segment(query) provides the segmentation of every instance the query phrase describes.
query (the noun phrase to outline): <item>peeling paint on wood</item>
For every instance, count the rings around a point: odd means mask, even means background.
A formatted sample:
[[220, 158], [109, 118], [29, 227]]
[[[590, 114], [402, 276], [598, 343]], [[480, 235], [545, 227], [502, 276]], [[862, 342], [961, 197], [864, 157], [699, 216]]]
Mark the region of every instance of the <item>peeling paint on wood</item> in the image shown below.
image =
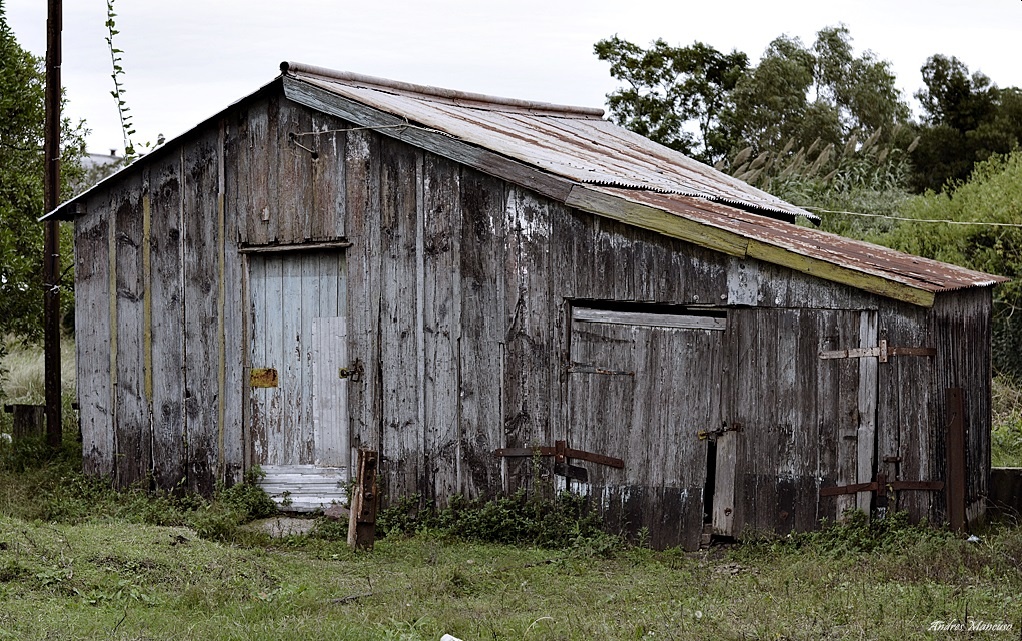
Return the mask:
[[[283, 471], [308, 466], [345, 471], [358, 447], [379, 451], [383, 495], [442, 502], [457, 492], [474, 498], [520, 488], [547, 493], [553, 486], [549, 460], [535, 468], [530, 457], [496, 460], [493, 450], [524, 451], [559, 441], [626, 462], [622, 470], [577, 460], [565, 487], [587, 495], [623, 531], [649, 526], [654, 545], [696, 547], [706, 524], [720, 537], [811, 529], [851, 507], [870, 508], [871, 496], [820, 491], [884, 476], [901, 484], [940, 479], [946, 474], [944, 388], [969, 387], [964, 429], [969, 519], [988, 489], [983, 470], [989, 455], [990, 291], [940, 293], [933, 300], [820, 271], [820, 265], [752, 245], [739, 235], [555, 178], [421, 130], [348, 131], [343, 110], [322, 114], [268, 91], [142, 164], [143, 169], [90, 196], [76, 223], [78, 382], [86, 469], [124, 484], [152, 473], [156, 485], [210, 492], [218, 480], [236, 481], [254, 463]], [[943, 520], [947, 501], [939, 492], [902, 492], [891, 501], [916, 519]], [[872, 351], [884, 337], [897, 357], [878, 367]], [[901, 357], [894, 350], [932, 346], [936, 355]], [[383, 113], [342, 104], [355, 115], [386, 120]], [[362, 375], [340, 380], [337, 371], [361, 362]], [[821, 360], [819, 354], [843, 350], [858, 357]], [[274, 386], [255, 385], [273, 369]]]
[[264, 388], [274, 388], [278, 386], [279, 380], [277, 370], [273, 368], [252, 368], [250, 374], [250, 380], [249, 384], [251, 387]]

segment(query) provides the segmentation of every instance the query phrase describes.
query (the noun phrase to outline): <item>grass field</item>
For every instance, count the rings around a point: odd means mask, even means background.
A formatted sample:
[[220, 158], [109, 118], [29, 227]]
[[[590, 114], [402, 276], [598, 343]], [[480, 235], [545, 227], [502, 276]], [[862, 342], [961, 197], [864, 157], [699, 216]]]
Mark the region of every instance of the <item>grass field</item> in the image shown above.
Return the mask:
[[[942, 530], [908, 525], [898, 515], [868, 524], [860, 515], [815, 533], [694, 552], [654, 551], [597, 531], [583, 514], [556, 507], [530, 529], [521, 523], [539, 504], [504, 503], [464, 509], [458, 521], [445, 516], [411, 522], [394, 512], [382, 521], [394, 530], [370, 553], [349, 551], [344, 541], [345, 527], [321, 517], [310, 535], [276, 540], [244, 529], [243, 522], [266, 512], [266, 497], [248, 485], [221, 491], [213, 501], [134, 490], [118, 493], [81, 474], [76, 442], [48, 461], [39, 448], [12, 448], [0, 442], [0, 640], [44, 639], [181, 640], [376, 639], [437, 640], [445, 633], [467, 640], [614, 639], [1022, 639], [1022, 529], [1013, 523], [992, 524], [975, 543]], [[972, 633], [953, 630], [970, 625], [996, 628]], [[952, 630], [931, 630], [937, 621]]]
[[[349, 551], [344, 541], [346, 527], [321, 517], [310, 535], [275, 540], [239, 525], [263, 508], [253, 485], [221, 491], [213, 502], [133, 490], [119, 494], [76, 471], [76, 454], [67, 452], [44, 465], [12, 469], [10, 451], [0, 453], [0, 639], [114, 639], [118, 640], [437, 639], [446, 632], [462, 639], [944, 639], [949, 633], [930, 631], [934, 621], [1011, 628], [975, 634], [972, 638], [1018, 638], [1022, 629], [1022, 529], [1009, 523], [989, 527], [976, 543], [938, 529], [910, 526], [897, 515], [869, 524], [860, 516], [815, 533], [694, 552], [654, 551], [593, 530], [585, 520], [549, 524], [560, 534], [544, 547], [535, 544], [545, 532], [535, 531], [514, 545], [494, 544], [530, 510], [483, 507], [484, 512], [464, 511], [460, 525], [438, 517], [412, 534], [395, 531], [378, 542], [373, 553]], [[453, 533], [472, 530], [474, 539], [459, 538]]]

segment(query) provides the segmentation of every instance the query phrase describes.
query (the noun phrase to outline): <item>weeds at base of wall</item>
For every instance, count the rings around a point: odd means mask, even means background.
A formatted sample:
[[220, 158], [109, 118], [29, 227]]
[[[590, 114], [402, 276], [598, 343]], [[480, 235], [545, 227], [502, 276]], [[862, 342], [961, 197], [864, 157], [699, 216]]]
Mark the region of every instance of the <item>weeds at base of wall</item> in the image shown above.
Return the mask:
[[11, 443], [0, 441], [0, 514], [29, 521], [57, 522], [74, 524], [104, 517], [157, 526], [184, 526], [193, 529], [202, 538], [229, 542], [240, 536], [239, 527], [247, 522], [275, 514], [278, 507], [257, 484], [259, 469], [252, 470], [242, 482], [229, 487], [218, 486], [211, 500], [183, 491], [150, 491], [145, 483], [119, 491], [114, 489], [109, 479], [82, 473], [81, 444], [67, 438], [61, 450], [52, 451], [42, 439], [25, 439]]
[[816, 554], [833, 557], [858, 554], [885, 553], [929, 540], [940, 541], [954, 540], [955, 535], [946, 529], [933, 527], [924, 523], [912, 525], [906, 512], [892, 512], [881, 518], [868, 516], [860, 510], [848, 510], [841, 521], [834, 522], [823, 519], [818, 530], [789, 534], [783, 537], [765, 535], [745, 546], [742, 553], [751, 554], [800, 553], [809, 549]]
[[480, 499], [470, 500], [458, 495], [451, 498], [446, 507], [439, 509], [429, 506], [423, 506], [419, 496], [411, 496], [396, 502], [381, 512], [377, 519], [377, 530], [387, 536], [427, 534], [456, 540], [513, 545], [526, 545], [546, 548], [574, 549], [588, 556], [609, 556], [628, 545], [623, 538], [605, 533], [599, 518], [585, 497], [567, 492], [558, 493], [551, 498], [529, 494], [523, 489], [512, 494], [490, 500]]

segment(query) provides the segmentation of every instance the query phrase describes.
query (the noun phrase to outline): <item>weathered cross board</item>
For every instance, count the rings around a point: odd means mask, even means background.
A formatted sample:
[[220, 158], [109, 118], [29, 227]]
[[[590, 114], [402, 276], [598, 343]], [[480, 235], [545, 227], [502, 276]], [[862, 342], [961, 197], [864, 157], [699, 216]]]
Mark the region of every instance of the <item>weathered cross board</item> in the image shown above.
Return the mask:
[[553, 456], [555, 460], [555, 473], [562, 476], [583, 482], [588, 482], [588, 471], [584, 468], [570, 464], [568, 459], [579, 459], [620, 469], [625, 467], [624, 460], [600, 454], [569, 448], [566, 440], [557, 440], [554, 447], [542, 446], [531, 448], [501, 448], [494, 451], [494, 456], [501, 457], [528, 457], [537, 456], [546, 457]]

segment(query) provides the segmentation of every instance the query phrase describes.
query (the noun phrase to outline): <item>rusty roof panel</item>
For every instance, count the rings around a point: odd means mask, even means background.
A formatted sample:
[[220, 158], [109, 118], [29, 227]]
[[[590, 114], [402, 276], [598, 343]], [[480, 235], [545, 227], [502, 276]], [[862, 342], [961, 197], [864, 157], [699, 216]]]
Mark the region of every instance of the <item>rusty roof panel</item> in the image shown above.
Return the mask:
[[[877, 293], [929, 306], [936, 292], [995, 285], [1008, 279], [902, 253], [886, 248], [792, 224], [769, 216], [793, 220], [797, 215], [818, 221], [814, 215], [601, 118], [603, 110], [539, 103], [414, 85], [292, 63], [281, 64], [285, 76], [392, 115], [406, 121], [462, 140], [470, 149], [473, 145], [575, 183], [569, 199], [579, 190], [579, 207], [641, 226], [645, 223], [626, 207], [628, 202], [660, 212], [666, 218], [644, 220], [663, 233], [683, 238], [735, 255], [758, 256], [765, 260], [821, 276]], [[74, 206], [116, 178], [111, 177], [65, 203], [43, 218], [72, 218], [82, 212]], [[246, 101], [280, 86], [278, 79], [248, 97]], [[672, 216], [687, 222], [676, 229]], [[137, 170], [138, 162], [116, 174]], [[146, 158], [165, 153], [162, 146]], [[207, 125], [227, 110], [194, 128]], [[584, 192], [598, 198], [587, 202]]]
[[595, 188], [599, 191], [637, 203], [649, 206], [757, 241], [837, 266], [901, 283], [910, 287], [936, 293], [966, 288], [990, 286], [1010, 279], [1004, 278], [929, 259], [907, 254], [885, 247], [847, 238], [819, 230], [790, 224], [700, 199], [680, 195], [614, 188]]
[[817, 216], [712, 168], [600, 118], [595, 110], [496, 98], [387, 81], [289, 63], [287, 74], [327, 91], [406, 119], [411, 123], [437, 130], [561, 176], [588, 184], [648, 190], [693, 196], [759, 211], [819, 220]]

